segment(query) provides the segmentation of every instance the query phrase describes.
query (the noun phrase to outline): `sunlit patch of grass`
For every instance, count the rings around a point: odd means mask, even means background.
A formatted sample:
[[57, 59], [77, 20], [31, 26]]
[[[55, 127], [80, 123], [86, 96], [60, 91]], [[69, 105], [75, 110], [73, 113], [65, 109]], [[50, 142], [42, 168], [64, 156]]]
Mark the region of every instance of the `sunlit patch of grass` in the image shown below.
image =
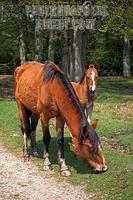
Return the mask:
[[133, 122], [132, 124], [133, 114], [132, 109], [130, 112], [120, 111], [116, 110], [115, 106], [117, 105], [115, 104], [103, 103], [104, 104], [95, 102], [95, 104], [93, 116], [91, 117], [99, 119], [98, 120], [97, 131], [98, 131], [100, 135], [105, 135], [103, 136], [111, 137], [117, 135], [117, 133], [122, 132], [130, 132], [128, 133], [132, 132], [133, 128]]
[[97, 83], [97, 101], [101, 103], [105, 103], [109, 102], [110, 104], [113, 103], [127, 103], [127, 102], [131, 103], [133, 102], [132, 98], [133, 94], [132, 84], [133, 86], [133, 79], [127, 79], [129, 80], [121, 79], [106, 79], [104, 80], [99, 80]]
[[18, 118], [18, 112], [16, 102], [13, 100], [0, 99], [0, 131], [3, 132], [15, 132], [19, 130], [20, 126], [20, 124]]
[[123, 146], [126, 147], [130, 148], [130, 150], [133, 154], [133, 136], [131, 131], [131, 134], [126, 133], [125, 135], [123, 134], [121, 134], [118, 138], [118, 144]]
[[[133, 131], [133, 122], [132, 124], [133, 118], [133, 91], [132, 87], [133, 83], [133, 80], [129, 79], [129, 80], [122, 79], [114, 80], [109, 80], [105, 79], [107, 80], [102, 80], [97, 83], [97, 97], [94, 108], [93, 117], [94, 118], [99, 118], [97, 130], [100, 136], [112, 137], [115, 138], [119, 134], [121, 134], [121, 139], [119, 143], [126, 146], [128, 141], [131, 140], [130, 135]], [[124, 136], [126, 133], [126, 137]]]

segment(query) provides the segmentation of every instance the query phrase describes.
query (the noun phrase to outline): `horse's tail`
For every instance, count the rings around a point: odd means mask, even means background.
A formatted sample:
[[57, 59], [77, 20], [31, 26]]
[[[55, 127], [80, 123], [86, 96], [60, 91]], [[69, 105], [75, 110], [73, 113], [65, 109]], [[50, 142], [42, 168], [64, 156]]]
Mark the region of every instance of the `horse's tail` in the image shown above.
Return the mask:
[[14, 75], [16, 83], [17, 83], [21, 74], [20, 72], [21, 70], [21, 65], [19, 68], [18, 66], [15, 70]]

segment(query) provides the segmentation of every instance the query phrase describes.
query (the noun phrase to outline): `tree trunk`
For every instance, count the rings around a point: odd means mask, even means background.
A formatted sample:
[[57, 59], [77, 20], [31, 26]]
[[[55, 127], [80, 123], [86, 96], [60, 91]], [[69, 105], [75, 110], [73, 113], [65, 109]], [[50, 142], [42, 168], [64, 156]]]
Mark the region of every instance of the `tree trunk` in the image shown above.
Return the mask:
[[123, 52], [123, 76], [127, 78], [129, 78], [131, 76], [130, 67], [130, 42], [129, 38], [125, 35], [124, 37]]
[[53, 39], [54, 33], [53, 35], [53, 30], [50, 30], [49, 33], [49, 38], [48, 51], [48, 59], [54, 62], [54, 46]]
[[21, 65], [26, 62], [26, 48], [25, 35], [23, 31], [21, 30], [19, 37], [20, 45], [19, 47], [20, 51], [20, 61]]
[[86, 56], [87, 42], [87, 36], [88, 32], [86, 31], [85, 30], [82, 34], [82, 42], [81, 55], [81, 61], [82, 69], [83, 67], [86, 63]]
[[27, 34], [27, 21], [25, 9], [25, 6], [22, 6], [18, 8], [19, 10], [18, 24], [19, 36], [19, 43], [20, 59], [20, 63], [22, 64], [26, 62], [27, 46], [27, 40], [26, 42]]
[[69, 70], [70, 78], [73, 82], [75, 79], [75, 73], [74, 58], [74, 53], [73, 42], [73, 38], [74, 34], [73, 36], [73, 30], [70, 30], [69, 33], [69, 44], [68, 42], [69, 48]]
[[43, 45], [42, 34], [41, 25], [38, 17], [35, 21], [35, 60], [39, 61], [43, 61]]
[[68, 39], [69, 35], [68, 37], [68, 32], [66, 29], [64, 32], [63, 44], [64, 42], [63, 47], [63, 53], [62, 64], [64, 73], [70, 78], [69, 69], [70, 58], [69, 57], [69, 37]]
[[75, 30], [74, 31], [73, 45], [74, 53], [74, 60], [75, 76], [75, 80], [78, 81], [79, 81], [82, 74], [82, 69], [81, 54], [82, 39], [82, 35], [81, 31]]

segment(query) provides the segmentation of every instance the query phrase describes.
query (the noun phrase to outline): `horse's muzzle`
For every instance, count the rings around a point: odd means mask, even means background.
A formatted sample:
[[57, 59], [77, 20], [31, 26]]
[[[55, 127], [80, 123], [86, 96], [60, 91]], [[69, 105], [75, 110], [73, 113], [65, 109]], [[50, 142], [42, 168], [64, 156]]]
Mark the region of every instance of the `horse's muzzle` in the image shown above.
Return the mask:
[[100, 173], [105, 172], [108, 170], [108, 166], [106, 165], [102, 168], [95, 168], [93, 169], [96, 173]]
[[92, 86], [93, 87], [89, 87], [89, 92], [91, 93], [95, 93], [96, 89], [96, 88]]

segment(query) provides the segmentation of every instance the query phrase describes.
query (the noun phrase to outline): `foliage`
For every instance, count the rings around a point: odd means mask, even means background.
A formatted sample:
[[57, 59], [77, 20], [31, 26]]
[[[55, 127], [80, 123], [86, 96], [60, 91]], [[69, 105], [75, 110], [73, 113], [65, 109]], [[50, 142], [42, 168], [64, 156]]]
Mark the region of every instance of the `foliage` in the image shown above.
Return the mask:
[[125, 34], [131, 37], [133, 36], [133, 32], [132, 23], [133, 19], [132, 10], [132, 2], [131, 0], [123, 1], [118, 0], [116, 1], [112, 1], [110, 0], [106, 2], [109, 8], [109, 13], [108, 17], [105, 22], [103, 27], [105, 28], [102, 30], [106, 32], [108, 30], [115, 34], [115, 35], [119, 35], [123, 37]]
[[[94, 3], [108, 6], [109, 15], [104, 21], [98, 20], [94, 31], [88, 31], [87, 48], [86, 57], [88, 63], [100, 63], [101, 71], [101, 75], [122, 75], [123, 55], [123, 39], [124, 33], [130, 37], [131, 45], [130, 56], [131, 54], [131, 63], [132, 63], [133, 59], [133, 41], [132, 43], [133, 30], [131, 25], [133, 20], [132, 9], [132, 1], [129, 0], [127, 1], [98, 0]], [[23, 1], [19, 0], [20, 1], [0, 1], [2, 3], [7, 3], [12, 2], [14, 6], [11, 8], [6, 5], [6, 11], [0, 13], [2, 20], [2, 15], [7, 16], [6, 20], [0, 22], [0, 63], [11, 63], [16, 66], [20, 65], [19, 46], [19, 35], [22, 28], [24, 28], [26, 35], [26, 43], [27, 49], [26, 56], [26, 60], [34, 60], [35, 49], [34, 26], [34, 21], [30, 20], [26, 17], [24, 12], [20, 12], [24, 5], [41, 4], [50, 3], [54, 4], [60, 2], [64, 2], [72, 3], [72, 1], [58, 1], [51, 0], [45, 1], [37, 0], [33, 0], [29, 2], [28, 0]], [[54, 32], [54, 36], [53, 38], [54, 42], [55, 60], [57, 63], [61, 63], [62, 59], [62, 53], [61, 49], [63, 48], [63, 32]], [[48, 54], [48, 31], [43, 31], [44, 60], [47, 60]], [[15, 18], [15, 13], [19, 14], [20, 18]], [[81, 3], [81, 1], [73, 1], [75, 3]], [[133, 71], [133, 64], [131, 65], [131, 71]], [[12, 15], [9, 14], [12, 13]]]
[[89, 45], [87, 48], [87, 62], [90, 63], [99, 63], [100, 65], [100, 75], [114, 75], [118, 75], [122, 74], [122, 43], [119, 37], [114, 36], [108, 32], [104, 33], [97, 32], [95, 33], [91, 33], [90, 32], [88, 42], [89, 40]]

